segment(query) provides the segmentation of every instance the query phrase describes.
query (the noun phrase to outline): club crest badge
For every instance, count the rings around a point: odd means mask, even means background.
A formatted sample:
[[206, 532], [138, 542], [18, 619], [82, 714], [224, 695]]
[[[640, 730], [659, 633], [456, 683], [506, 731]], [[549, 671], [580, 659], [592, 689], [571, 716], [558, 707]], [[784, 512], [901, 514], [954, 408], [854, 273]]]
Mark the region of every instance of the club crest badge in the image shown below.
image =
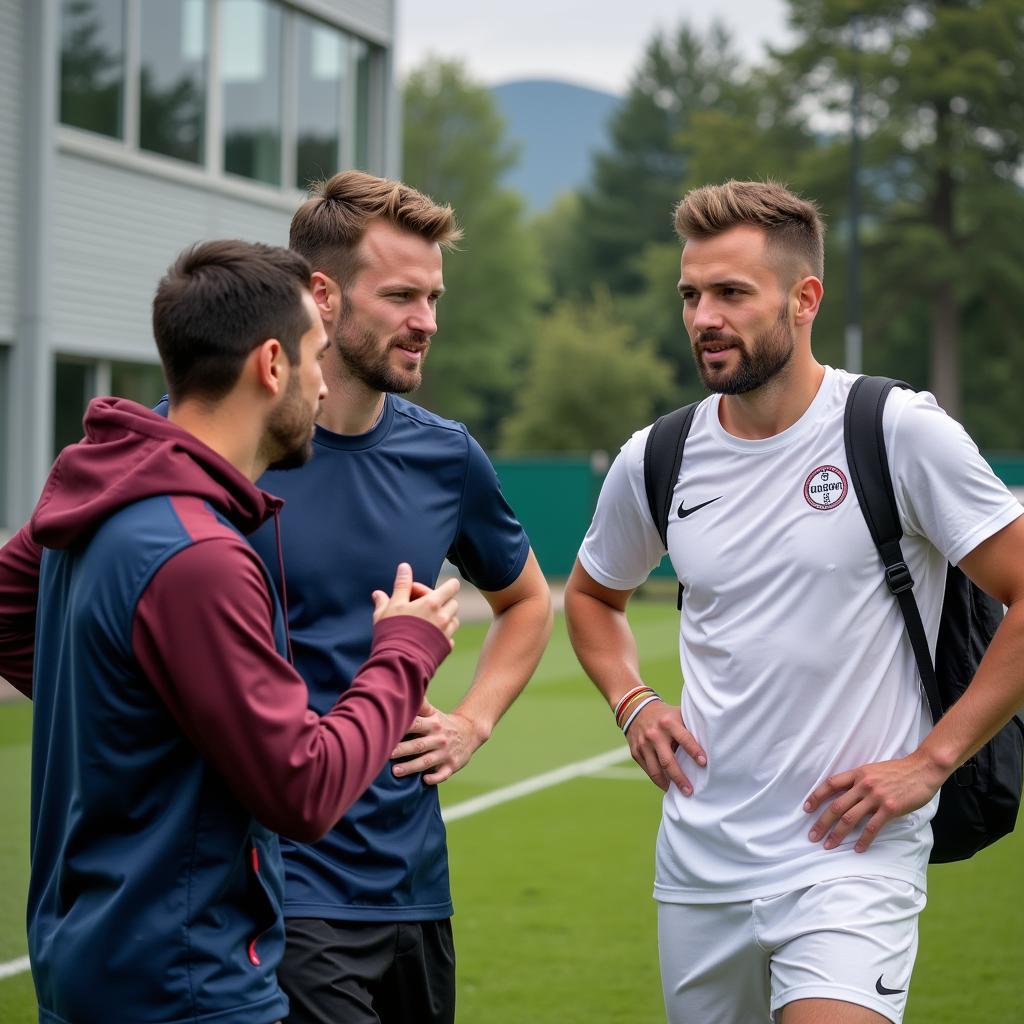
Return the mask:
[[841, 504], [845, 499], [849, 490], [847, 478], [841, 470], [831, 465], [824, 465], [814, 469], [805, 480], [803, 491], [805, 499], [811, 507], [820, 510], [830, 510]]

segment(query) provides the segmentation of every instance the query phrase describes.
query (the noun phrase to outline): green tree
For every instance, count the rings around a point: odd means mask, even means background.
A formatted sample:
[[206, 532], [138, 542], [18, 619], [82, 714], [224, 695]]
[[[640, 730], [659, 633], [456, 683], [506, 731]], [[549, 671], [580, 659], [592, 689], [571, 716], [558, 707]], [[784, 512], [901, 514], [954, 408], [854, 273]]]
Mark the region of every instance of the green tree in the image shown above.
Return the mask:
[[658, 357], [650, 343], [640, 339], [630, 325], [617, 317], [608, 291], [600, 289], [589, 304], [566, 301], [557, 305], [538, 325], [537, 340], [514, 414], [504, 422], [502, 434], [503, 452], [585, 451], [598, 450], [615, 452], [631, 433], [674, 405], [675, 393], [670, 365]]
[[[977, 417], [991, 428], [992, 387], [1006, 395], [1006, 384], [992, 379], [992, 364], [1016, 365], [1005, 335], [1023, 316], [1024, 270], [1008, 256], [1020, 252], [1024, 221], [1024, 200], [1017, 180], [1024, 156], [1024, 14], [1019, 0], [790, 0], [791, 22], [800, 39], [790, 51], [779, 55], [784, 71], [792, 76], [795, 97], [814, 91], [817, 113], [846, 113], [853, 74], [859, 72], [863, 93], [865, 244], [865, 290], [873, 308], [865, 313], [866, 345], [879, 340], [913, 362], [907, 335], [922, 329], [929, 345], [923, 359], [932, 391], [952, 415], [960, 415], [962, 395], [968, 395], [967, 425]], [[972, 351], [966, 387], [962, 380], [963, 350]], [[1001, 307], [1000, 327], [994, 324], [990, 301]], [[859, 47], [854, 47], [854, 26], [859, 28]], [[978, 316], [972, 325], [965, 317], [969, 310]], [[1011, 292], [994, 293], [995, 283]]]
[[439, 330], [433, 344], [418, 401], [444, 415], [466, 422], [485, 446], [494, 442], [501, 419], [510, 410], [532, 343], [536, 309], [546, 290], [538, 244], [527, 226], [521, 198], [501, 184], [501, 177], [517, 156], [505, 137], [505, 127], [488, 90], [470, 81], [458, 63], [432, 61], [411, 74], [404, 89], [404, 180], [440, 201], [451, 203], [465, 234], [458, 251], [445, 255], [445, 294], [439, 305]]
[[686, 176], [689, 153], [688, 127], [696, 113], [707, 110], [731, 111], [741, 102], [746, 90], [745, 71], [725, 28], [715, 24], [705, 38], [684, 24], [671, 37], [658, 33], [650, 40], [624, 100], [610, 122], [611, 150], [596, 155], [590, 185], [582, 191], [577, 227], [585, 256], [577, 272], [576, 294], [585, 296], [594, 281], [604, 282], [618, 295], [634, 292], [644, 285], [637, 261], [646, 245], [673, 241], [671, 213], [680, 196], [680, 186]]

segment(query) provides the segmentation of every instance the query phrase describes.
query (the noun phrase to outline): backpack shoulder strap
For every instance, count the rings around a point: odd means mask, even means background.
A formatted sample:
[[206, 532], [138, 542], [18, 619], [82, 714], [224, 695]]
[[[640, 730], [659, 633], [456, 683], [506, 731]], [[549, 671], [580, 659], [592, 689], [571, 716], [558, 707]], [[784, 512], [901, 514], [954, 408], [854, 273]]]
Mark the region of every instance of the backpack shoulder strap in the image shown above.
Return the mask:
[[644, 455], [644, 477], [646, 494], [651, 517], [663, 544], [667, 548], [667, 529], [671, 508], [672, 496], [680, 471], [684, 445], [692, 424], [694, 414], [699, 402], [695, 402], [666, 414], [655, 421], [647, 437]]
[[942, 716], [943, 708], [925, 631], [913, 592], [914, 581], [902, 553], [900, 542], [903, 535], [889, 467], [883, 430], [884, 407], [890, 391], [896, 386], [910, 388], [906, 383], [883, 377], [862, 376], [855, 381], [847, 399], [844, 421], [844, 439], [851, 481], [870, 533], [884, 565], [886, 583], [899, 603], [934, 723]]
[[[644, 455], [644, 473], [645, 489], [650, 513], [663, 545], [667, 549], [667, 530], [671, 509], [673, 491], [679, 476], [685, 443], [699, 402], [694, 402], [656, 419], [648, 435]], [[679, 581], [677, 588], [677, 609], [682, 610], [683, 586]]]

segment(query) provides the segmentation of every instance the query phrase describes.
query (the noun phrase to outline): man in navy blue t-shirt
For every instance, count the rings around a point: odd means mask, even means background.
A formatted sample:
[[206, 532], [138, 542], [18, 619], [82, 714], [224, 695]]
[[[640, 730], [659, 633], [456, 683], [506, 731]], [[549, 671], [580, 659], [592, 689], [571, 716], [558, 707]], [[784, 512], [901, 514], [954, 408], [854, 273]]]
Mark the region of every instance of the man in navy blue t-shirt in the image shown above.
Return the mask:
[[[550, 594], [523, 529], [504, 499], [491, 463], [466, 429], [396, 396], [416, 389], [436, 325], [436, 305], [443, 292], [442, 250], [460, 237], [452, 211], [401, 183], [346, 171], [322, 185], [293, 217], [290, 244], [314, 266], [312, 291], [332, 343], [322, 365], [328, 390], [316, 432], [313, 459], [299, 471], [265, 474], [260, 485], [286, 500], [281, 519], [288, 617], [296, 666], [308, 684], [311, 708], [320, 712], [332, 706], [370, 650], [372, 591], [388, 587], [397, 561], [409, 562], [420, 583], [433, 585], [446, 558], [485, 595], [495, 615], [472, 684], [456, 708], [448, 713], [425, 703], [393, 759], [342, 821], [317, 844], [285, 843], [287, 946], [279, 977], [291, 1001], [291, 1024], [452, 1024], [455, 1004], [455, 967], [446, 845], [436, 786], [464, 766], [532, 675], [551, 632]], [[274, 531], [262, 529], [251, 540], [273, 574], [278, 563]]]

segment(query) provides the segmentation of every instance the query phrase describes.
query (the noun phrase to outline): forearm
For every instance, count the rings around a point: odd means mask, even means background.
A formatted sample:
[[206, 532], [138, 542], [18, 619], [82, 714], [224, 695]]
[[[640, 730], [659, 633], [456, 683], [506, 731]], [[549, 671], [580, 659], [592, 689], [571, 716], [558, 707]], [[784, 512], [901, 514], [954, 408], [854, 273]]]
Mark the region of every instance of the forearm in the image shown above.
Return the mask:
[[620, 610], [593, 596], [579, 590], [567, 588], [565, 599], [566, 623], [571, 644], [584, 670], [613, 708], [626, 692], [642, 683], [637, 645], [624, 609]]
[[523, 690], [536, 668], [551, 635], [553, 619], [549, 592], [545, 584], [543, 590], [521, 600], [496, 615], [488, 631], [471, 685], [453, 713], [465, 717], [472, 725], [478, 746], [488, 739], [495, 725]]
[[29, 536], [28, 527], [24, 526], [0, 551], [0, 674], [25, 695], [31, 698], [35, 639], [35, 629], [40, 565], [42, 550]]
[[1017, 602], [1010, 607], [979, 666], [974, 678], [961, 698], [934, 727], [922, 744], [920, 750], [934, 764], [948, 775], [972, 756], [1024, 705], [1024, 602]]

